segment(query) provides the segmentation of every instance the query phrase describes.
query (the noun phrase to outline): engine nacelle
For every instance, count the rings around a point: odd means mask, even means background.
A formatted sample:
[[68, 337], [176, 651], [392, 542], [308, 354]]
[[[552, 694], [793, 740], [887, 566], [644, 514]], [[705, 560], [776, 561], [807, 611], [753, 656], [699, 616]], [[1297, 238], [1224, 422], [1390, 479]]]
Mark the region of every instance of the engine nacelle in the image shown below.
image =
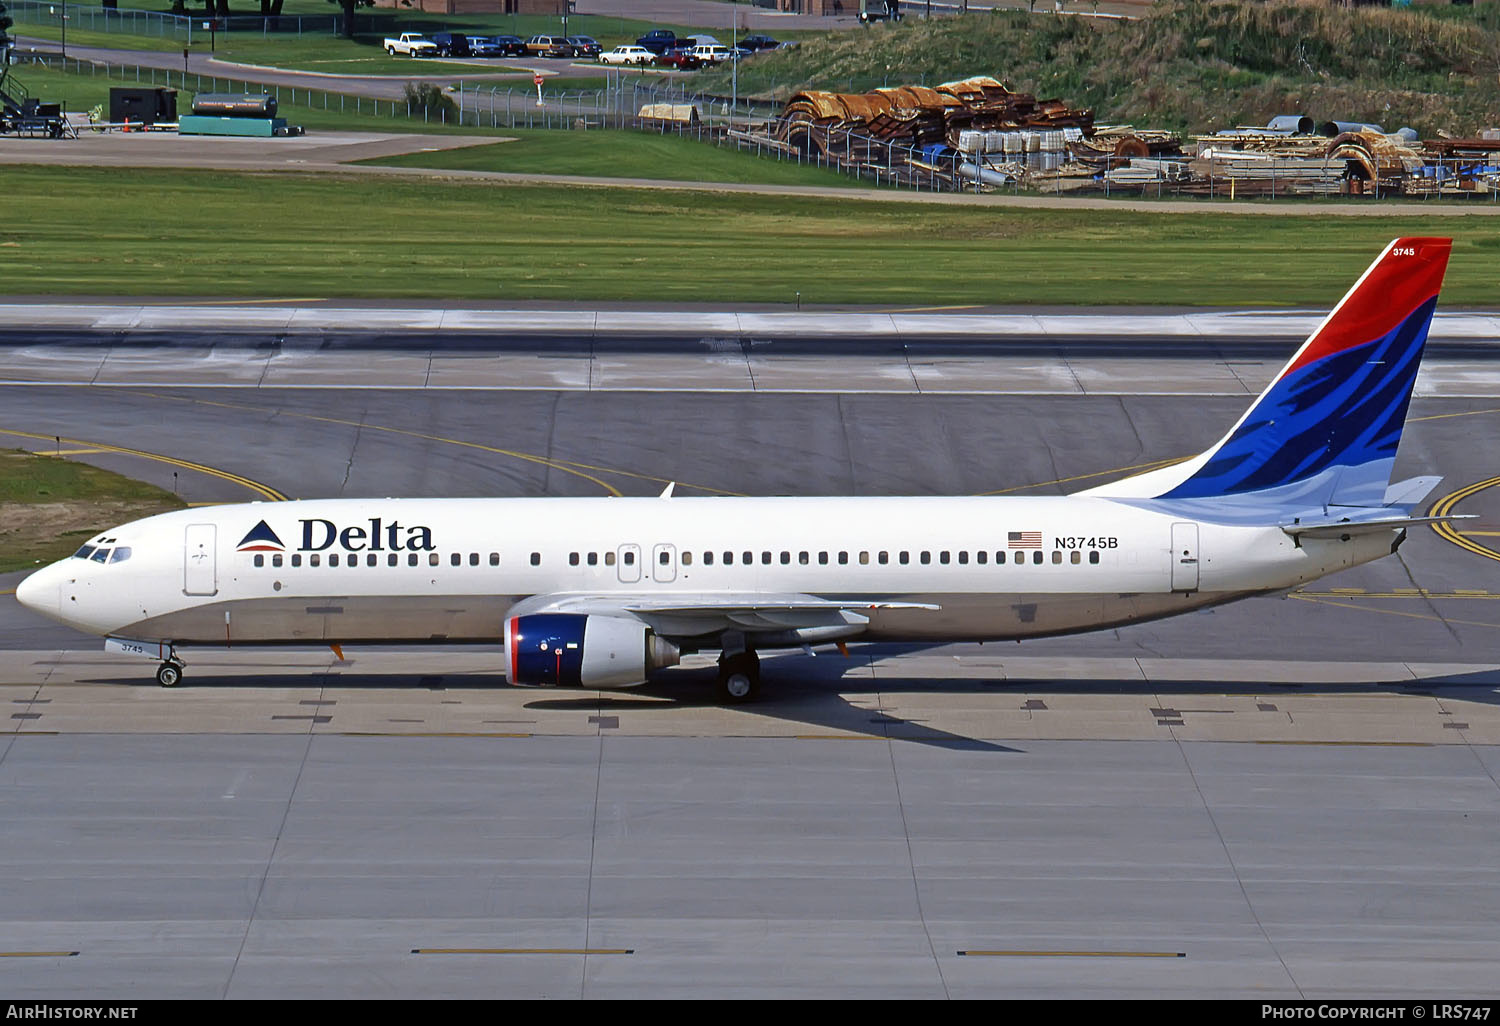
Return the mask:
[[651, 671], [679, 663], [680, 649], [657, 636], [642, 622], [627, 618], [565, 613], [539, 613], [509, 618], [506, 623], [505, 642], [509, 660], [509, 682], [516, 685], [610, 688], [628, 687], [644, 683]]

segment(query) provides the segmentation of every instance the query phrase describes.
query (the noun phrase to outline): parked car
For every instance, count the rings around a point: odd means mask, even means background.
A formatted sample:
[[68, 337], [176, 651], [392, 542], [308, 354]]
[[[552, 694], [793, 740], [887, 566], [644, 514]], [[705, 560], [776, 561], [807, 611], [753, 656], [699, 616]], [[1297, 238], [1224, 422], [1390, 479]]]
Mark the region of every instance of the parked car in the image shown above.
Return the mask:
[[503, 56], [505, 51], [489, 37], [479, 36], [468, 36], [469, 55], [476, 58], [493, 58]]
[[689, 47], [702, 46], [723, 45], [722, 42], [712, 35], [702, 34], [695, 34], [688, 37], [679, 37], [677, 45]]
[[492, 38], [492, 42], [500, 48], [502, 56], [525, 56], [528, 52], [526, 42], [520, 37], [512, 35], [499, 35]]
[[622, 45], [612, 50], [600, 54], [598, 59], [601, 63], [615, 65], [643, 65], [650, 64], [656, 55], [644, 47], [635, 45]]
[[383, 46], [391, 56], [402, 54], [412, 57], [427, 56], [433, 56], [438, 52], [434, 43], [419, 33], [404, 33], [396, 37], [386, 37], [383, 41]]
[[755, 51], [775, 49], [780, 45], [779, 41], [766, 35], [752, 35], [740, 40], [738, 45], [748, 50]]
[[526, 46], [528, 55], [540, 57], [559, 58], [570, 58], [574, 56], [573, 49], [565, 37], [544, 35], [536, 35], [527, 40]]
[[439, 56], [452, 57], [465, 57], [471, 54], [467, 36], [462, 33], [437, 32], [431, 38]]
[[573, 47], [575, 57], [584, 58], [597, 58], [602, 52], [602, 45], [593, 38], [588, 36], [569, 36], [566, 41]]
[[652, 63], [656, 66], [668, 68], [675, 70], [692, 70], [701, 67], [703, 62], [688, 49], [671, 49], [655, 57]]
[[875, 21], [891, 21], [898, 22], [902, 20], [904, 16], [900, 9], [900, 0], [860, 0], [859, 20], [863, 23], [868, 24]]
[[702, 63], [707, 64], [717, 64], [734, 58], [734, 52], [722, 45], [712, 44], [700, 44], [694, 46], [688, 52]]
[[679, 45], [674, 31], [662, 29], [654, 29], [636, 40], [636, 45], [646, 48], [656, 55], [662, 55], [675, 48]]

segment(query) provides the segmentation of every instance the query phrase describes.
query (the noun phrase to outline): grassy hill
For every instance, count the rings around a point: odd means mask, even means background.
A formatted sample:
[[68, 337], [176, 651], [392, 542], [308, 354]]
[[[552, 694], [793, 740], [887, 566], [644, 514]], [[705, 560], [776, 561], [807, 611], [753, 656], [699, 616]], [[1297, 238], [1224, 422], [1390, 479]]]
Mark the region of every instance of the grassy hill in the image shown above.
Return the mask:
[[[1100, 121], [1198, 131], [1258, 123], [1282, 113], [1306, 113], [1320, 120], [1370, 120], [1391, 130], [1407, 124], [1424, 133], [1468, 134], [1500, 120], [1500, 5], [1398, 9], [1332, 7], [1319, 3], [1163, 0], [1139, 20], [1124, 22], [1004, 11], [885, 25], [808, 40], [799, 49], [772, 53], [743, 62], [739, 76], [740, 93], [784, 98], [806, 87], [855, 92], [886, 85], [935, 82], [988, 73], [1015, 88], [1093, 108]], [[716, 70], [696, 77], [703, 88], [728, 90], [728, 71]]]

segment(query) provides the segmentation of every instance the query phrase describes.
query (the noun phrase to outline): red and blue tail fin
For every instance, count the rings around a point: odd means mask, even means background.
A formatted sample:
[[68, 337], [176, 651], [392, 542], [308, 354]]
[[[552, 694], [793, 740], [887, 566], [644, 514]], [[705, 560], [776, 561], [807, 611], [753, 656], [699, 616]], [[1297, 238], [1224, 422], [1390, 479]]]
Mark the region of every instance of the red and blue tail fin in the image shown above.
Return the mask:
[[1315, 502], [1321, 505], [1380, 506], [1389, 483], [1413, 387], [1450, 253], [1450, 238], [1401, 238], [1390, 243], [1219, 444], [1187, 462], [1089, 490], [1086, 494], [1127, 498], [1206, 499], [1250, 494], [1279, 503]]

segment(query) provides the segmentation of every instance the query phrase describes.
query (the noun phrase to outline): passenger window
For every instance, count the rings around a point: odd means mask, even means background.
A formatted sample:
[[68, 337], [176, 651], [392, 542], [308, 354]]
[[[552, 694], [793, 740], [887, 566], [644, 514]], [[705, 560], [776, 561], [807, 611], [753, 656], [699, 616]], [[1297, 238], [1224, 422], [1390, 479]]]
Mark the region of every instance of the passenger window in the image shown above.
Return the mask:
[[309, 566], [316, 567], [320, 566], [321, 560], [320, 554], [314, 553], [309, 556]]
[[742, 563], [749, 565], [753, 563], [753, 556], [751, 552], [747, 551], [742, 552]]
[[265, 558], [263, 554], [255, 554], [253, 561], [254, 566], [258, 568], [265, 566]]
[[659, 566], [667, 566], [670, 562], [670, 555], [669, 551], [664, 550], [659, 553]]
[[945, 565], [950, 563], [950, 553], [947, 551], [940, 551], [939, 556], [939, 563]]
[[468, 559], [468, 563], [471, 567], [479, 565], [479, 554], [476, 552], [471, 552]]
[[772, 553], [769, 551], [763, 551], [761, 559], [762, 564], [769, 565], [772, 561]]
[[975, 558], [977, 563], [983, 565], [987, 563], [988, 555], [987, 551], [982, 550], [975, 553]]
[[686, 551], [686, 550], [681, 553], [681, 561], [684, 566], [688, 566], [692, 564], [693, 560], [693, 556], [691, 551]]
[[808, 551], [800, 551], [798, 558], [799, 565], [808, 565], [810, 561], [810, 557]]
[[780, 555], [780, 561], [782, 565], [789, 565], [791, 561], [791, 556], [789, 551], [782, 551]]
[[1093, 565], [1100, 563], [1100, 553], [1097, 551], [1091, 551], [1089, 554], [1089, 563]]
[[612, 551], [604, 553], [604, 562], [606, 566], [614, 566], [616, 563], [616, 554]]
[[969, 561], [969, 554], [965, 549], [958, 552], [958, 563], [961, 565], [967, 565]]
[[1055, 565], [1060, 565], [1063, 561], [1063, 554], [1061, 550], [1053, 550], [1051, 557], [1051, 562]]
[[373, 567], [377, 565], [378, 557], [373, 553], [368, 553], [366, 559], [367, 566]]
[[1006, 563], [1006, 555], [1005, 551], [1001, 550], [995, 552], [995, 562], [997, 565]]
[[1032, 561], [1034, 565], [1041, 565], [1044, 560], [1043, 553], [1040, 551], [1034, 551], [1032, 554]]
[[931, 560], [931, 554], [927, 551], [922, 551], [919, 558], [921, 564], [926, 565], [930, 564]]
[[119, 563], [129, 559], [133, 550], [127, 546], [121, 546], [114, 549], [110, 559], [110, 563]]
[[859, 554], [859, 563], [862, 565], [868, 565], [870, 561], [870, 555], [868, 551], [861, 551]]
[[430, 566], [435, 567], [440, 565], [440, 556], [435, 552], [429, 554], [428, 561]]
[[415, 567], [419, 565], [419, 558], [417, 552], [412, 552], [408, 554], [408, 567]]
[[1070, 561], [1072, 565], [1081, 565], [1081, 551], [1075, 550], [1070, 553]]
[[595, 552], [589, 552], [587, 555], [587, 565], [592, 566], [598, 566], [598, 554]]
[[451, 554], [450, 561], [451, 566], [456, 567], [460, 566], [462, 562], [461, 554], [456, 552]]
[[399, 563], [399, 555], [396, 553], [390, 553], [387, 557], [387, 565], [390, 567], [396, 567]]
[[496, 567], [500, 565], [500, 554], [497, 552], [491, 552], [489, 555], [489, 566]]
[[633, 566], [635, 563], [635, 555], [634, 551], [626, 551], [623, 555], [623, 561], [625, 566]]
[[887, 551], [880, 551], [877, 558], [880, 565], [887, 565], [889, 561], [889, 555]]
[[838, 554], [838, 563], [841, 565], [847, 565], [848, 561], [848, 551], [840, 551]]
[[332, 567], [336, 567], [340, 565], [340, 556], [337, 554], [329, 554], [328, 566]]
[[541, 566], [541, 554], [538, 552], [532, 552], [530, 558], [530, 562], [532, 566]]
[[818, 554], [818, 561], [819, 565], [827, 565], [829, 561], [829, 553], [826, 551], [820, 551]]
[[710, 566], [714, 564], [714, 553], [711, 551], [704, 551], [703, 558], [704, 565], [708, 565]]
[[274, 554], [271, 561], [273, 567], [281, 567], [283, 564], [283, 556], [280, 554]]
[[899, 561], [901, 565], [905, 565], [909, 563], [909, 553], [903, 550], [899, 554]]
[[580, 557], [578, 552], [570, 552], [568, 561], [570, 566], [576, 566], [580, 565]]

